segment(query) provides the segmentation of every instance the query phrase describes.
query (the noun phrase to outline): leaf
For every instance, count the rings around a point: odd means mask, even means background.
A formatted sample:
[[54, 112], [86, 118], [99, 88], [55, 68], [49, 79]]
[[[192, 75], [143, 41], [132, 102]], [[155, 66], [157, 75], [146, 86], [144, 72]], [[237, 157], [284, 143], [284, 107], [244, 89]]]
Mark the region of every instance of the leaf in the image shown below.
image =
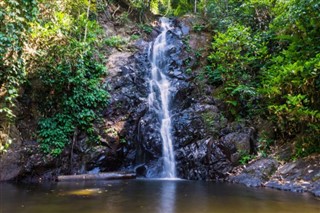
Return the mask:
[[230, 104], [235, 107], [239, 104], [238, 103], [237, 101], [228, 100], [228, 101], [225, 102], [229, 104]]

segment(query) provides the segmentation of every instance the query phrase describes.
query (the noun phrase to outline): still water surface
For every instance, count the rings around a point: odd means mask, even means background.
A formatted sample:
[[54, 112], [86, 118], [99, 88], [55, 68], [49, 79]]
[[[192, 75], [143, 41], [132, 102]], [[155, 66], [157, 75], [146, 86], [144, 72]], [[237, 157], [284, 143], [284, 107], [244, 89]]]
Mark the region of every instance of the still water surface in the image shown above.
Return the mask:
[[320, 200], [308, 194], [299, 194], [260, 188], [259, 189], [249, 188], [239, 185], [233, 185], [217, 183], [196, 181], [192, 181], [148, 180], [118, 180], [116, 181], [72, 182], [62, 182], [53, 184], [29, 185], [20, 185], [4, 183], [0, 184], [0, 213], [109, 213], [320, 213]]

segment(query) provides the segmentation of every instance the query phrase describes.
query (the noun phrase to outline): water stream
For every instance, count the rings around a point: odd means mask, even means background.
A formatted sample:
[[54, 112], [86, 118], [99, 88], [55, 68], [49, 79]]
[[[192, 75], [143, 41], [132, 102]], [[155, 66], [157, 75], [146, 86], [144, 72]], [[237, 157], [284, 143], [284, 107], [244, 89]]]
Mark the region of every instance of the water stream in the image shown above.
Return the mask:
[[[169, 107], [170, 101], [170, 90], [171, 86], [170, 82], [164, 72], [167, 68], [167, 62], [165, 54], [165, 50], [167, 45], [167, 41], [166, 37], [167, 33], [172, 27], [169, 19], [165, 18], [161, 18], [160, 20], [162, 32], [158, 35], [154, 42], [151, 42], [149, 46], [148, 57], [150, 61], [151, 65], [151, 75], [149, 84], [150, 86], [150, 93], [148, 98], [149, 108], [155, 111], [159, 118], [161, 122], [161, 127], [160, 132], [162, 141], [163, 171], [161, 176], [165, 178], [175, 178], [176, 176], [175, 161], [174, 157], [173, 144], [171, 133], [171, 120]], [[159, 98], [156, 96], [160, 96]]]

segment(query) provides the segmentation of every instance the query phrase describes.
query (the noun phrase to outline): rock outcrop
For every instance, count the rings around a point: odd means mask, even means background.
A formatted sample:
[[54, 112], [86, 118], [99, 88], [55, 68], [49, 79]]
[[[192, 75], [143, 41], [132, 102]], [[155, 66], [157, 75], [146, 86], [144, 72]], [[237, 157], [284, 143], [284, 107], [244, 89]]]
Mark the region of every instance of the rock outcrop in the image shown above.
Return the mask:
[[309, 192], [319, 197], [320, 195], [320, 156], [315, 155], [306, 158], [300, 159], [294, 162], [279, 162], [275, 159], [271, 157], [267, 158], [262, 158], [255, 160], [244, 167], [240, 168], [235, 168], [234, 170], [228, 178], [230, 182], [243, 184], [247, 186], [254, 187], [258, 187], [262, 186], [281, 190], [297, 192]]

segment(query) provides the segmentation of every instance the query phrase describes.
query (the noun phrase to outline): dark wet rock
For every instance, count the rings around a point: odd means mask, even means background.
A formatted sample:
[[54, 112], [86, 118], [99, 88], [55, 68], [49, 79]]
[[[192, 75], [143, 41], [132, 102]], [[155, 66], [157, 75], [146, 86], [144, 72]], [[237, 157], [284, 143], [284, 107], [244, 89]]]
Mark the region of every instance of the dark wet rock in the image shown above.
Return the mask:
[[205, 128], [202, 119], [199, 114], [195, 113], [190, 108], [179, 113], [177, 113], [172, 117], [172, 121], [173, 125], [172, 130], [173, 138], [175, 142], [175, 148], [178, 148], [183, 147], [189, 144], [202, 139], [205, 135]]
[[[117, 170], [122, 164], [122, 159], [125, 157], [121, 155], [125, 152], [120, 148], [118, 147], [121, 145], [117, 145], [112, 147], [97, 146], [93, 148], [90, 152], [90, 157], [87, 158], [85, 164], [85, 171], [90, 171], [94, 169], [95, 168], [99, 168], [99, 171], [104, 172], [108, 172]], [[114, 149], [113, 147], [119, 148], [117, 149], [119, 150]]]
[[221, 147], [223, 150], [227, 155], [232, 163], [237, 164], [241, 156], [241, 153], [245, 153], [249, 154], [250, 152], [251, 147], [250, 144], [250, 136], [249, 134], [241, 133], [230, 133], [225, 136], [222, 139]]
[[177, 169], [180, 177], [193, 180], [218, 180], [226, 178], [228, 172], [233, 168], [231, 163], [226, 157], [222, 150], [217, 146], [217, 142], [210, 139], [205, 140], [201, 140], [195, 143], [193, 143], [177, 150], [176, 153]]
[[285, 191], [300, 192], [306, 192], [305, 187], [303, 187], [303, 186], [292, 183], [293, 182], [280, 183], [276, 181], [270, 181], [265, 184], [266, 188], [267, 187], [276, 189]]
[[160, 27], [157, 27], [153, 28], [153, 29], [150, 34], [150, 37], [153, 41], [161, 32], [161, 31]]
[[142, 39], [138, 39], [134, 44], [134, 48], [135, 46], [139, 51], [143, 51], [148, 47], [149, 43]]
[[61, 171], [65, 172], [70, 162], [67, 163], [61, 159], [69, 160], [69, 158], [62, 157], [59, 159], [54, 158], [53, 156], [47, 155], [41, 152], [38, 144], [34, 141], [27, 141], [25, 147], [27, 149], [22, 149], [20, 150], [23, 157], [20, 162], [23, 162], [23, 169], [14, 179], [19, 181], [28, 182], [54, 181], [56, 177]]
[[267, 181], [268, 181], [276, 170], [278, 166], [278, 162], [274, 159], [270, 158], [264, 158], [266, 159], [261, 159], [251, 163], [245, 168], [243, 170], [240, 174], [236, 175], [237, 176], [230, 177], [229, 181], [236, 183], [240, 183], [246, 185], [246, 186], [255, 187], [261, 186]]
[[317, 183], [312, 184], [312, 185], [309, 190], [312, 194], [318, 197], [320, 197], [320, 181], [315, 182]]
[[[111, 97], [110, 104], [104, 112], [106, 123], [106, 130], [114, 129], [113, 134], [120, 139], [118, 140], [123, 142], [120, 146], [113, 148], [118, 151], [114, 158], [120, 157], [120, 161], [125, 162], [125, 166], [133, 163], [136, 154], [135, 150], [137, 146], [134, 142], [140, 139], [137, 135], [137, 131], [140, 131], [139, 126], [140, 119], [148, 112], [147, 100], [148, 90], [148, 83], [146, 79], [148, 65], [146, 53], [143, 52], [130, 55], [125, 52], [126, 58], [120, 58], [120, 59], [125, 60], [120, 63], [116, 62], [117, 66], [111, 66], [111, 72], [115, 74], [115, 70], [122, 70], [118, 74], [109, 77], [106, 82], [108, 84]], [[103, 136], [109, 138], [108, 142], [110, 142], [111, 137]], [[118, 60], [119, 58], [114, 57], [114, 60]]]
[[226, 128], [222, 129], [221, 132], [223, 136], [222, 136], [221, 140], [220, 147], [228, 157], [231, 162], [235, 165], [237, 165], [242, 155], [247, 155], [254, 152], [255, 146], [255, 132], [253, 128], [243, 128], [239, 127], [237, 132], [233, 132], [229, 133], [229, 131], [233, 131]]
[[[187, 98], [193, 89], [189, 83], [182, 79], [186, 79], [182, 65], [183, 65], [183, 61], [180, 56], [183, 52], [183, 46], [181, 29], [178, 27], [168, 31], [166, 35], [167, 39], [167, 46], [163, 48], [165, 58], [161, 61], [162, 63], [158, 65], [162, 68], [163, 73], [167, 74], [172, 86], [170, 101], [170, 105], [173, 122], [173, 131], [176, 131], [175, 127], [182, 125], [187, 126], [187, 125], [194, 127], [189, 130], [193, 131], [188, 133], [186, 138], [181, 139], [177, 136], [175, 143], [177, 144], [184, 143], [198, 137], [196, 132], [195, 125], [199, 121], [193, 121], [194, 116], [191, 112], [188, 114], [186, 119], [180, 114], [181, 110], [189, 108], [191, 105], [191, 99]], [[145, 163], [152, 162], [162, 156], [162, 141], [160, 132], [161, 120], [158, 115], [161, 115], [161, 109], [160, 92], [157, 88], [153, 88], [157, 99], [149, 109], [145, 111], [144, 115], [140, 117], [138, 127], [136, 128], [138, 132], [138, 145], [140, 150], [139, 154], [144, 156], [139, 158], [144, 158]], [[143, 69], [150, 69], [146, 63]], [[147, 50], [145, 50], [144, 55], [148, 54]], [[178, 22], [173, 25], [178, 26]], [[147, 165], [152, 168], [155, 166]], [[188, 125], [192, 122], [195, 124]], [[145, 96], [148, 96], [146, 92]]]
[[195, 102], [191, 95], [193, 91], [194, 88], [188, 83], [184, 81], [178, 80], [173, 80], [172, 84], [174, 88], [171, 92], [171, 101], [172, 99], [170, 106], [171, 106], [171, 110], [173, 114], [178, 113], [185, 109], [192, 107], [191, 105], [195, 104]]
[[191, 29], [187, 26], [182, 24], [181, 29], [181, 30], [183, 34], [184, 35], [188, 35], [190, 30]]
[[149, 156], [153, 156], [149, 159], [151, 160], [160, 157], [162, 153], [162, 143], [160, 131], [160, 125], [161, 127], [160, 121], [155, 112], [150, 111], [147, 113], [140, 119], [139, 130], [141, 146], [145, 152], [148, 152]]
[[278, 156], [278, 160], [281, 161], [289, 162], [292, 158], [294, 155], [294, 144], [290, 145], [289, 144], [285, 146], [287, 147], [284, 147], [275, 154]]
[[139, 177], [146, 177], [147, 175], [147, 166], [143, 164], [141, 165], [139, 165], [135, 167], [135, 172], [138, 178]]

